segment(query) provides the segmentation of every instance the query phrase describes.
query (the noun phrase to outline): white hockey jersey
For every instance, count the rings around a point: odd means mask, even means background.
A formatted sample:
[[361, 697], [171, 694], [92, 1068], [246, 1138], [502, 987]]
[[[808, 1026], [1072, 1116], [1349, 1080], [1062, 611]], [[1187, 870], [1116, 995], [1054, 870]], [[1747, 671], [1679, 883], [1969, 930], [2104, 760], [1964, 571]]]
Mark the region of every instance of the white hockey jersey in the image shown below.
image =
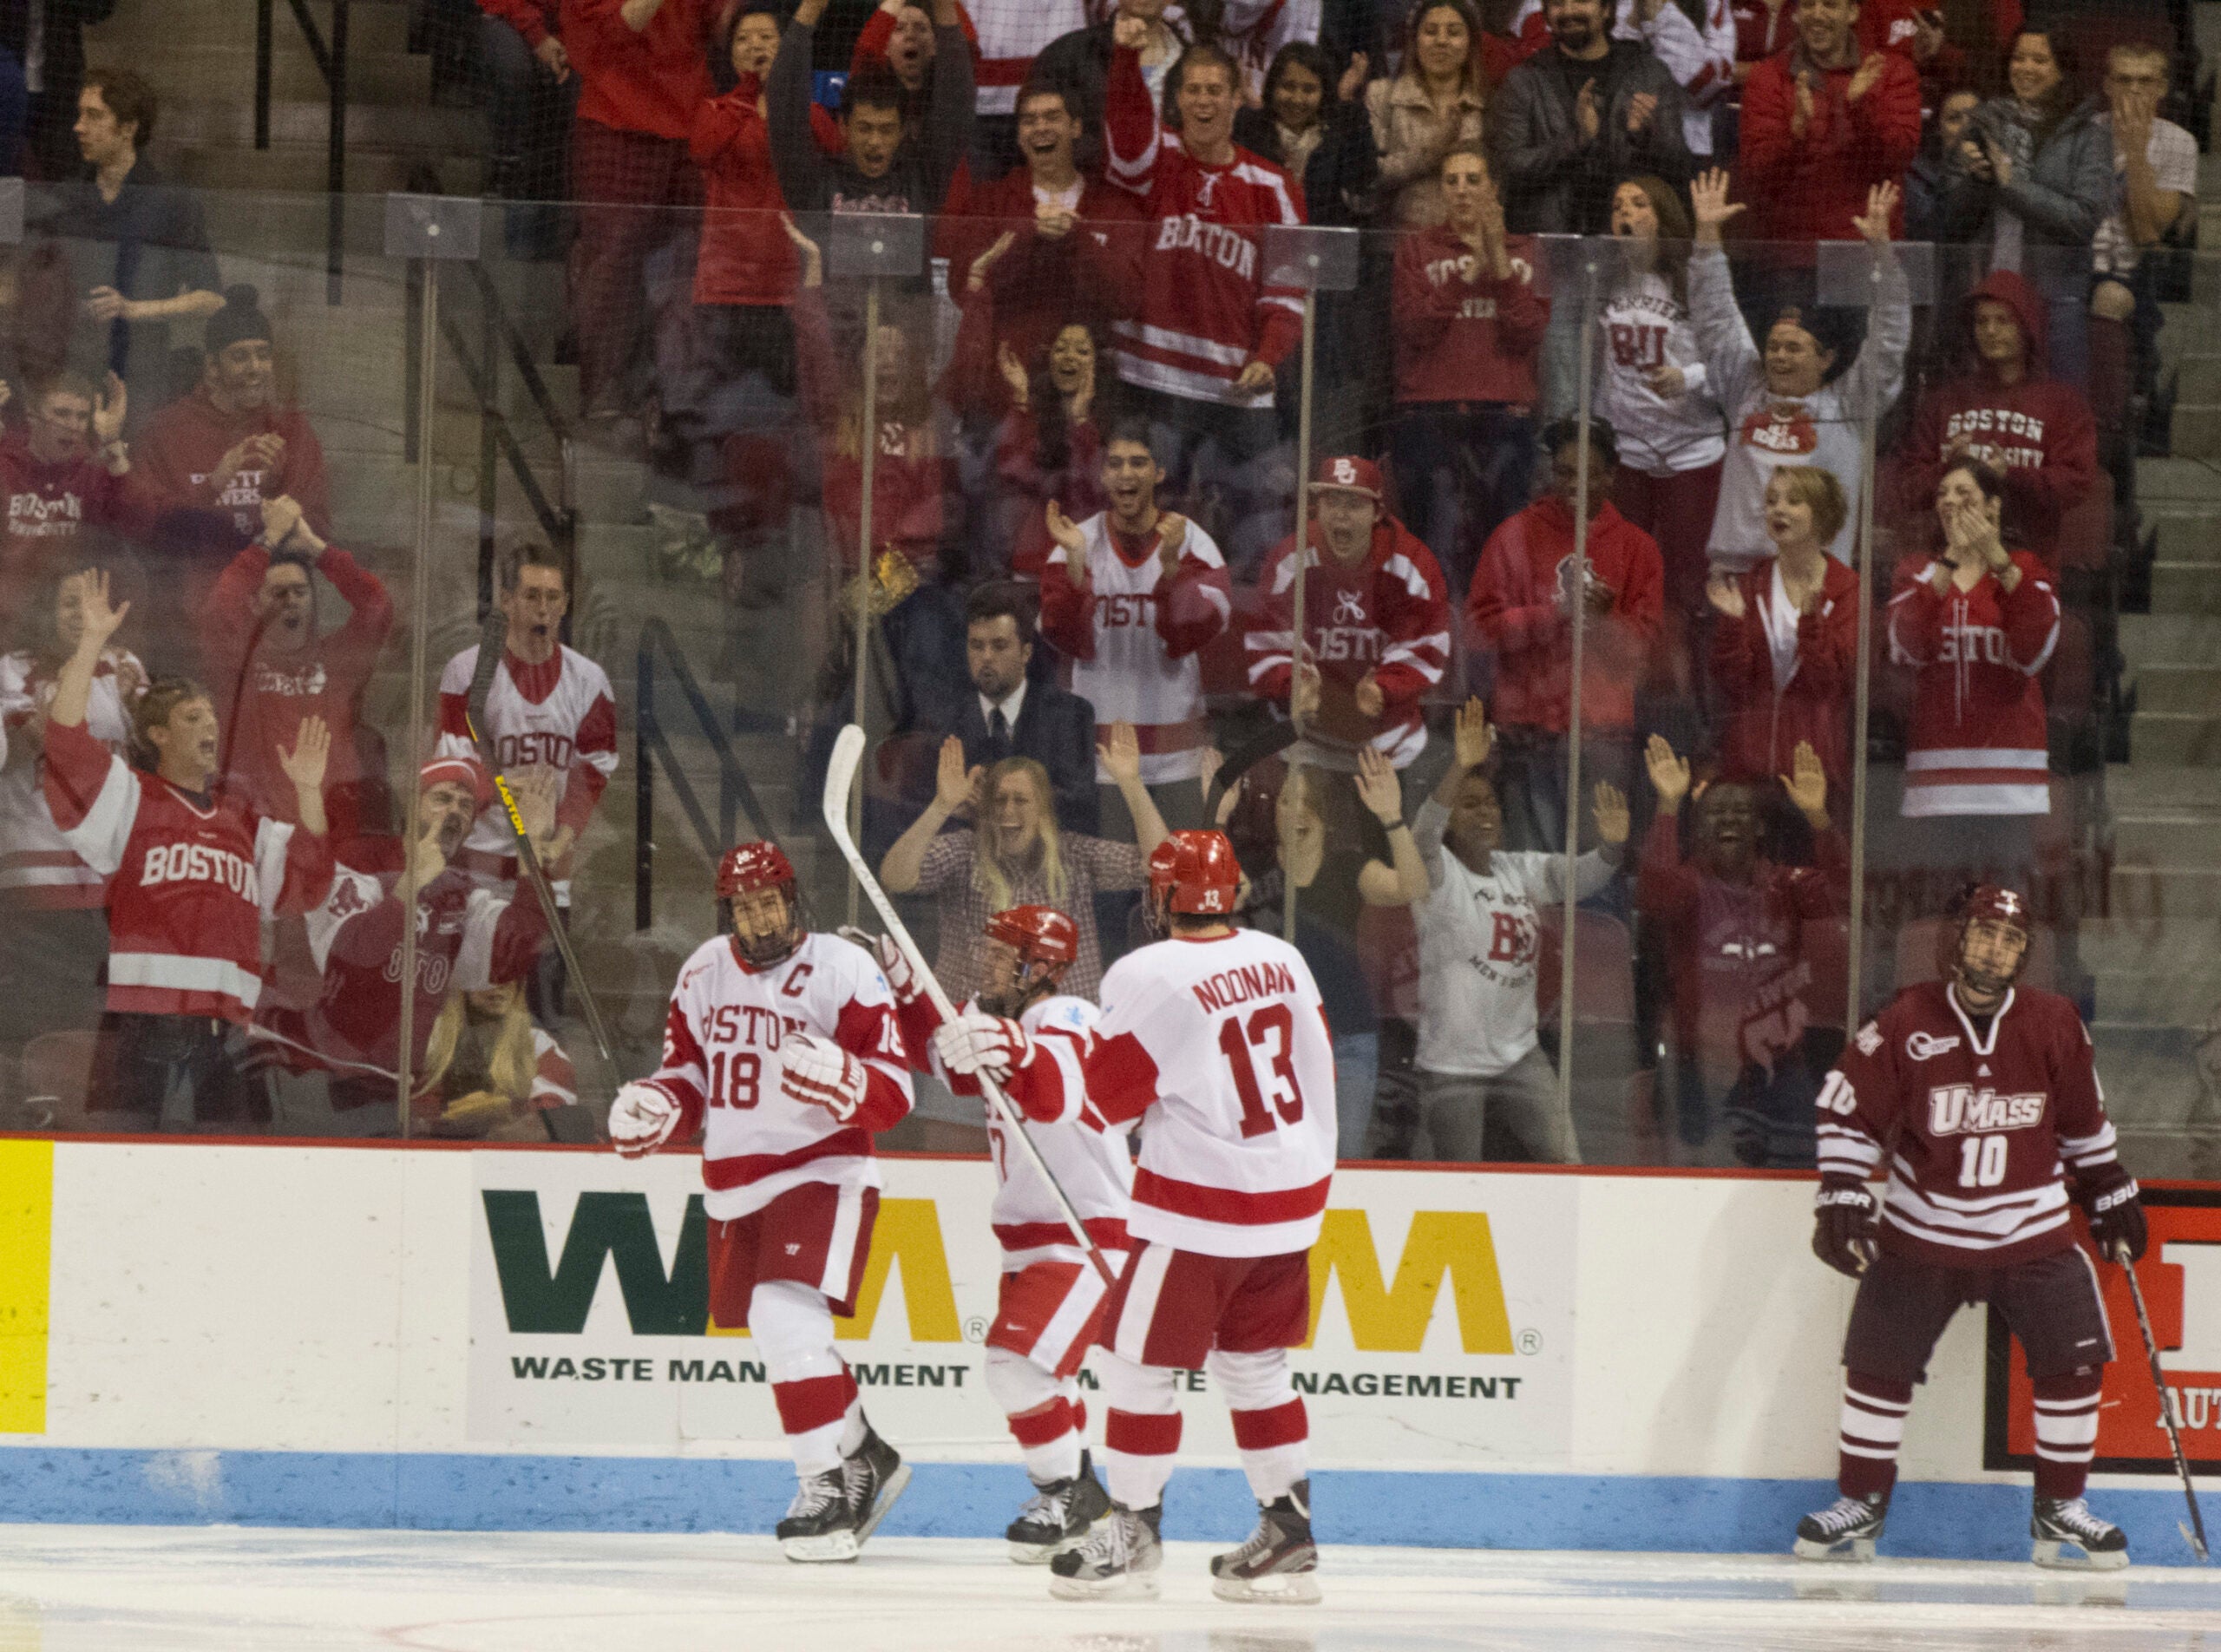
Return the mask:
[[[1034, 1041], [1034, 1061], [1052, 1063], [1069, 1105], [1064, 1117], [1051, 1124], [1028, 1119], [1025, 1130], [1098, 1248], [1113, 1251], [1127, 1249], [1127, 1219], [1134, 1174], [1126, 1125], [1107, 1126], [1085, 1106], [1084, 1063], [1100, 1014], [1096, 1006], [1073, 995], [1053, 995], [1030, 1006], [1018, 1019]], [[1009, 1126], [982, 1098], [999, 1186], [989, 1219], [1009, 1271], [1041, 1260], [1071, 1260], [1079, 1254], [1054, 1196], [1022, 1149], [1009, 1139]], [[940, 1020], [929, 1000], [921, 998], [902, 1006], [901, 1013], [914, 1061], [922, 1059], [935, 1077], [959, 1095], [980, 1094], [976, 1078], [947, 1072], [931, 1047], [930, 1031]]]
[[[696, 950], [679, 973], [666, 1023], [662, 1064], [645, 1082], [661, 1090], [684, 1109], [678, 1141], [702, 1130], [706, 1213], [729, 1221], [757, 1211], [789, 1189], [814, 1181], [862, 1188], [881, 1185], [871, 1137], [906, 1117], [914, 1098], [890, 988], [872, 957], [836, 935], [813, 933], [782, 963], [760, 972], [741, 962], [728, 935], [715, 936]], [[869, 1082], [863, 1105], [846, 1124], [819, 1105], [789, 1099], [783, 1092], [782, 1042], [795, 1032], [833, 1039], [865, 1065]]]
[[[488, 690], [483, 730], [497, 769], [512, 779], [534, 766], [552, 768], [567, 777], [556, 812], [558, 823], [582, 831], [619, 761], [615, 707], [610, 682], [599, 665], [566, 646], [549, 660], [533, 666], [506, 653]], [[485, 881], [510, 883], [517, 877], [514, 836], [498, 798], [475, 822], [455, 863]], [[469, 731], [468, 695], [479, 657], [477, 645], [454, 656], [441, 674], [439, 756], [476, 756]], [[567, 903], [568, 880], [557, 882], [556, 894]]]
[[[1064, 547], [1052, 548], [1042, 577], [1042, 631], [1070, 659], [1070, 689], [1093, 705], [1098, 728], [1123, 720], [1136, 726], [1143, 779], [1150, 786], [1197, 777], [1207, 734], [1200, 651], [1227, 626], [1232, 613], [1230, 577], [1218, 546], [1196, 523], [1189, 522], [1176, 573], [1165, 579], [1154, 534], [1138, 560], [1130, 560], [1111, 534], [1107, 514], [1099, 513], [1078, 525], [1084, 540], [1089, 578], [1084, 588], [1072, 586]], [[1109, 783], [1110, 777], [1097, 762], [1097, 783]]]
[[1246, 929], [1213, 939], [1177, 938], [1143, 947], [1114, 964], [1103, 982], [1103, 1013], [1085, 1065], [1088, 1099], [1108, 1124], [1146, 1117], [1128, 1228], [1133, 1238], [1221, 1256], [1265, 1256], [1303, 1251], [1317, 1239], [1336, 1160], [1336, 1093], [1331, 1035], [1319, 989], [1300, 953], [1274, 936]]

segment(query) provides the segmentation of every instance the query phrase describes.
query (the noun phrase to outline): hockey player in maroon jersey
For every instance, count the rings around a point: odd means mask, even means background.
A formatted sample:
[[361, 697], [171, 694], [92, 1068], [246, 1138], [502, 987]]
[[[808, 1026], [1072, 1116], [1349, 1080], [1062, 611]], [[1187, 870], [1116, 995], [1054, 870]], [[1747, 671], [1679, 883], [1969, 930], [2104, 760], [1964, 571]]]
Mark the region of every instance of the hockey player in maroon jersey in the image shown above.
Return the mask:
[[[1960, 1306], [1983, 1301], [1998, 1309], [2021, 1344], [2034, 1390], [2036, 1460], [2031, 1556], [2037, 1564], [2113, 1569], [2128, 1564], [2125, 1534], [2089, 1510], [2082, 1497], [2094, 1446], [2103, 1367], [2114, 1354], [2095, 1271], [2070, 1225], [2070, 1197], [2082, 1205], [2101, 1255], [2139, 1258], [2147, 1242], [2137, 1183], [2119, 1162], [2087, 1031], [2068, 1000], [2013, 984], [2030, 944], [2028, 903], [2017, 892], [1985, 883], [1964, 890], [1943, 937], [1943, 979], [1907, 988], [1852, 1038], [1818, 1098], [1819, 1190], [1814, 1250], [1826, 1263], [1860, 1282], [1846, 1334], [1838, 1500], [1800, 1522], [1794, 1551], [1805, 1559], [1869, 1559], [1884, 1524], [1907, 1415], [1934, 1344]], [[1888, 1153], [1890, 1171], [1878, 1210], [1865, 1182]]]
[[711, 1318], [721, 1329], [748, 1328], [762, 1354], [801, 1485], [776, 1533], [788, 1558], [799, 1562], [852, 1561], [908, 1481], [909, 1469], [865, 1419], [854, 1377], [835, 1346], [833, 1316], [853, 1314], [878, 1207], [880, 1179], [872, 1138], [907, 1115], [913, 1095], [890, 987], [872, 958], [847, 941], [806, 928], [791, 865], [776, 843], [753, 841], [726, 852], [715, 883], [725, 932], [704, 943], [680, 970], [667, 1020], [662, 1063], [652, 1076], [619, 1087], [607, 1124], [617, 1151], [634, 1157], [702, 1131]]
[[[1102, 1014], [1084, 1063], [1084, 1100], [1108, 1125], [1144, 1120], [1128, 1227], [1134, 1249], [1104, 1309], [1105, 1458], [1113, 1507], [1081, 1546], [1053, 1559], [1052, 1594], [1068, 1599], [1156, 1596], [1163, 1558], [1159, 1514], [1182, 1432], [1176, 1373], [1204, 1367], [1227, 1399], [1242, 1466], [1260, 1505], [1259, 1528], [1243, 1545], [1211, 1560], [1214, 1593], [1233, 1601], [1316, 1602], [1305, 1406], [1292, 1386], [1286, 1352], [1309, 1334], [1309, 1253], [1321, 1226], [1336, 1151], [1334, 1066], [1322, 998], [1301, 954], [1273, 936], [1230, 926], [1241, 873], [1230, 842], [1217, 831], [1180, 831], [1150, 855], [1150, 909], [1163, 941], [1126, 955], [1104, 975]], [[1018, 1022], [972, 1012], [936, 1034], [935, 1052], [952, 1071], [992, 1071], [1030, 1118], [1059, 1119], [1075, 1106], [1061, 1063]]]
[[[1021, 1149], [1010, 1143], [999, 1111], [986, 1112], [999, 1185], [990, 1219], [1003, 1255], [997, 1317], [986, 1337], [985, 1380], [1022, 1450], [1036, 1492], [1006, 1532], [1012, 1557], [1021, 1564], [1041, 1564], [1079, 1544], [1110, 1507], [1085, 1449], [1086, 1413], [1076, 1374], [1099, 1325], [1108, 1286], [1074, 1240], [1052, 1190]], [[1125, 1130], [1108, 1130], [1084, 1104], [1083, 1063], [1098, 1015], [1095, 1005], [1060, 990], [1063, 979], [1078, 955], [1078, 931], [1071, 918], [1052, 907], [1022, 904], [993, 914], [980, 935], [982, 985], [966, 1010], [1015, 1019], [1048, 1064], [1041, 1078], [1066, 1100], [1056, 1122], [1029, 1122], [1025, 1132], [1112, 1268], [1124, 1265], [1133, 1170]], [[892, 940], [881, 940], [876, 952], [894, 989], [912, 1065], [934, 1073], [960, 1095], [980, 1094], [977, 1075], [949, 1070], [932, 1047], [943, 1022]]]

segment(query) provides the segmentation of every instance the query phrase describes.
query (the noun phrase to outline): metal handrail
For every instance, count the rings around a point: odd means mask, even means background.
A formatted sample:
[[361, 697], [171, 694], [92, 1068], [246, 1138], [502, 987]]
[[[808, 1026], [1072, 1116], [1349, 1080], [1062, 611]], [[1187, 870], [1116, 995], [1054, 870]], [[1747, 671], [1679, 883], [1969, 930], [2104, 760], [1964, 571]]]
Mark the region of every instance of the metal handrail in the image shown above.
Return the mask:
[[[660, 760], [680, 806], [706, 857], [714, 862], [734, 840], [737, 816], [745, 812], [754, 837], [772, 838], [758, 800], [734, 752], [729, 737], [694, 676], [668, 624], [652, 617], [642, 624], [636, 659], [635, 766], [635, 929], [645, 930], [652, 926], [654, 797], [653, 757]], [[719, 777], [718, 820], [714, 829], [674, 752], [658, 717], [656, 693], [657, 662], [659, 652], [716, 759]]]
[[[331, 30], [327, 39], [303, 0], [287, 2], [326, 87], [329, 107], [327, 151], [327, 304], [335, 307], [341, 304], [344, 221], [345, 147], [351, 0], [331, 0]], [[274, 52], [274, 0], [257, 0], [257, 40], [254, 115], [254, 148], [265, 152], [271, 144], [271, 107]]]

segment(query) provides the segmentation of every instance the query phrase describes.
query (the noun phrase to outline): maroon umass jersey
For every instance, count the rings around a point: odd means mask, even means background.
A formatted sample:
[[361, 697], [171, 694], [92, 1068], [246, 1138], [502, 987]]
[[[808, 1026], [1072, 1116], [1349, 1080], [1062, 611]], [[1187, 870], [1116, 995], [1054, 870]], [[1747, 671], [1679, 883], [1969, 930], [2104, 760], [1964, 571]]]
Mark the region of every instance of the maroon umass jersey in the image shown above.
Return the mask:
[[2049, 992], [2015, 987], [1982, 1032], [1943, 981], [1908, 987], [1851, 1039], [1818, 1098], [1818, 1158], [1821, 1172], [1866, 1177], [1890, 1154], [1880, 1239], [1887, 1251], [1942, 1266], [1988, 1268], [2033, 1260], [2074, 1246], [2067, 1175], [2084, 1179], [2116, 1164], [2115, 1131], [2106, 1113], [2088, 1035], [2070, 1000]]

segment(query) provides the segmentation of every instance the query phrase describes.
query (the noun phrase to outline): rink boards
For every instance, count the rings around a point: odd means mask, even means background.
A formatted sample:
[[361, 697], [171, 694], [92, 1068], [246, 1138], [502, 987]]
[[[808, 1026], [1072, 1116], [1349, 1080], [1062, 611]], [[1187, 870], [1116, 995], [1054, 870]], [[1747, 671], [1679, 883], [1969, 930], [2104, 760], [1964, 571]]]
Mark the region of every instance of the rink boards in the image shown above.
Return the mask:
[[[792, 1483], [751, 1340], [708, 1322], [698, 1159], [684, 1153], [634, 1164], [583, 1151], [1, 1140], [0, 1157], [0, 1504], [9, 1519], [636, 1530], [758, 1529], [777, 1517]], [[1314, 1266], [1314, 1336], [1293, 1360], [1311, 1416], [1322, 1534], [1337, 1541], [1709, 1550], [1773, 1550], [1833, 1477], [1839, 1337], [1852, 1288], [1809, 1254], [1811, 1181], [1797, 1177], [1540, 1171], [1482, 1174], [1383, 1168], [1340, 1173]], [[871, 1265], [842, 1343], [875, 1425], [920, 1466], [890, 1531], [966, 1537], [997, 1533], [1025, 1490], [1012, 1447], [979, 1379], [999, 1260], [986, 1223], [993, 1177], [979, 1160], [890, 1159]], [[2025, 1395], [2007, 1354], [1971, 1312], [1949, 1331], [1911, 1418], [1892, 1537], [1908, 1553], [2025, 1557]], [[2156, 1191], [2154, 1252], [2142, 1268], [2193, 1454], [2221, 1469], [2221, 1189]], [[2146, 1560], [2174, 1559], [2180, 1496], [2157, 1467], [2157, 1405], [2116, 1275], [2118, 1340], [2098, 1485]], [[1245, 1502], [1222, 1404], [1199, 1377], [1186, 1395], [1183, 1466], [1167, 1504], [1168, 1536], [1240, 1523]]]

